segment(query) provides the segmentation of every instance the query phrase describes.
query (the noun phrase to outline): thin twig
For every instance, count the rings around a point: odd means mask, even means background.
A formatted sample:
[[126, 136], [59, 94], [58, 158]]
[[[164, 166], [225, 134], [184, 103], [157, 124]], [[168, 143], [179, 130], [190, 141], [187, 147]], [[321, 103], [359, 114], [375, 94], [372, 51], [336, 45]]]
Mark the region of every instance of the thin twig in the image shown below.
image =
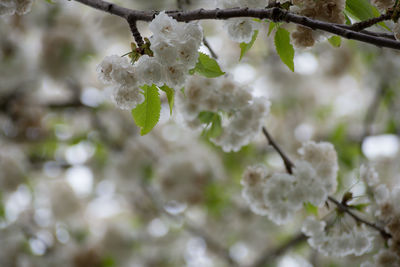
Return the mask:
[[337, 207], [339, 211], [346, 213], [349, 215], [358, 222], [366, 225], [369, 227], [374, 229], [378, 231], [385, 240], [386, 240], [392, 237], [393, 236], [389, 233], [388, 233], [382, 228], [373, 223], [367, 221], [363, 219], [350, 210], [349, 206], [340, 202], [331, 196], [328, 196], [328, 200], [335, 204]]
[[292, 169], [294, 168], [294, 164], [286, 155], [280, 148], [270, 135], [264, 126], [263, 128], [262, 126], [262, 131], [265, 136], [266, 137], [269, 144], [270, 145], [276, 150], [281, 157], [284, 163], [286, 169], [288, 173], [292, 174]]
[[366, 137], [372, 133], [372, 129], [371, 128], [376, 116], [379, 106], [379, 104], [381, 101], [386, 92], [387, 86], [383, 85], [376, 91], [374, 98], [368, 108], [366, 116], [364, 122], [364, 127], [363, 134], [360, 139], [361, 144], [365, 138]]
[[298, 245], [307, 240], [307, 238], [303, 233], [299, 233], [283, 244], [278, 247], [273, 249], [269, 249], [264, 253], [262, 255], [259, 259], [255, 261], [256, 262], [250, 266], [252, 267], [262, 267], [269, 263], [278, 257], [283, 254], [288, 250]]
[[[277, 7], [271, 8], [258, 8], [260, 9], [246, 8], [212, 9], [213, 10], [200, 9], [188, 11], [177, 11], [167, 13], [178, 21], [189, 21], [209, 19], [226, 19], [238, 17], [249, 17], [263, 19], [268, 19], [277, 22], [289, 22], [316, 30], [320, 30], [341, 36], [348, 39], [352, 39], [382, 47], [386, 47], [398, 50], [400, 50], [400, 42], [388, 38], [372, 35], [365, 32], [358, 32], [348, 28], [348, 24], [339, 26], [336, 24], [312, 19], [305, 16], [298, 15]], [[160, 12], [156, 11], [141, 11], [124, 8], [112, 3], [101, 0], [74, 0], [83, 4], [127, 19], [130, 16], [134, 16], [136, 20], [151, 21]]]
[[214, 51], [205, 37], [203, 37], [203, 43], [208, 49], [210, 53], [213, 58], [217, 59], [218, 57], [216, 53]]
[[392, 16], [392, 12], [388, 12], [388, 13], [380, 15], [379, 17], [372, 18], [367, 20], [355, 23], [350, 26], [349, 25], [349, 29], [356, 31], [360, 31], [370, 27], [378, 23], [388, 20], [390, 20]]

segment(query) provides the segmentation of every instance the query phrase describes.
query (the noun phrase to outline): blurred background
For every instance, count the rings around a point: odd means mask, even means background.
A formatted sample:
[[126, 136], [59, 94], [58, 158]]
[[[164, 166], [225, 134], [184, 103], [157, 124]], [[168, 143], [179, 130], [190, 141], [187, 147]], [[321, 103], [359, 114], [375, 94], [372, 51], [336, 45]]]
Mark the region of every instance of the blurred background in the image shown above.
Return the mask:
[[[304, 240], [281, 253], [275, 250], [297, 236], [306, 213], [299, 213], [294, 221], [282, 227], [276, 226], [266, 218], [252, 213], [242, 197], [240, 179], [246, 166], [262, 163], [275, 170], [285, 170], [282, 161], [260, 133], [254, 142], [235, 153], [225, 153], [199, 133], [188, 130], [178, 123], [176, 109], [170, 117], [168, 103], [164, 98], [160, 123], [147, 136], [140, 136], [129, 111], [120, 111], [110, 100], [111, 90], [98, 81], [96, 67], [106, 55], [122, 55], [130, 51], [131, 35], [127, 23], [121, 19], [71, 1], [50, 2], [35, 0], [30, 13], [23, 16], [7, 16], [0, 19], [0, 267], [58, 266], [92, 267], [143, 266], [307, 266], [307, 261], [317, 266], [357, 266], [368, 257], [337, 259], [322, 256], [311, 250]], [[310, 49], [296, 50], [294, 74], [281, 62], [275, 51], [272, 37], [267, 36], [269, 22], [264, 23], [254, 46], [241, 61], [239, 44], [230, 41], [219, 21], [202, 21], [205, 35], [213, 50], [217, 53], [220, 66], [233, 80], [250, 88], [255, 96], [268, 96], [271, 102], [271, 113], [265, 125], [280, 146], [293, 158], [297, 158], [297, 150], [305, 140], [332, 142], [337, 149], [340, 163], [339, 194], [353, 186], [357, 193], [358, 169], [361, 163], [373, 163], [385, 184], [392, 186], [400, 183], [399, 149], [400, 119], [400, 103], [399, 80], [400, 58], [398, 52], [344, 40], [339, 48], [322, 41]], [[145, 10], [177, 9], [176, 1], [121, 0], [115, 3], [131, 8]], [[197, 0], [184, 8], [214, 7], [214, 1]], [[142, 35], [149, 37], [148, 23], [138, 23]], [[204, 45], [200, 51], [210, 53]]]

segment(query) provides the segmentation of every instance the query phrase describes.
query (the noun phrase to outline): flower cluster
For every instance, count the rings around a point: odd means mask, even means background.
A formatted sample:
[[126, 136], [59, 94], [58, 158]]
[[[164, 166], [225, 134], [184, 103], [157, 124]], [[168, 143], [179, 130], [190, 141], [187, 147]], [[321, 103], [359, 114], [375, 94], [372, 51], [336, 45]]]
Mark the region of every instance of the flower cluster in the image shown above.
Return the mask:
[[376, 254], [373, 258], [374, 262], [373, 263], [368, 261], [363, 263], [362, 263], [360, 267], [390, 267], [399, 266], [400, 264], [400, 257], [395, 252], [385, 249], [381, 249], [378, 254]]
[[378, 254], [374, 256], [374, 263], [367, 262], [363, 264], [363, 267], [372, 266], [396, 266], [400, 265], [400, 208], [398, 204], [400, 201], [400, 187], [394, 187], [391, 192], [385, 184], [380, 183], [379, 177], [376, 171], [371, 167], [361, 166], [360, 171], [360, 178], [365, 181], [368, 187], [368, 190], [371, 194], [371, 203], [374, 203], [371, 208], [379, 222], [391, 236], [388, 248], [382, 249]]
[[263, 122], [269, 112], [269, 101], [263, 97], [253, 97], [246, 89], [239, 86], [234, 83], [227, 77], [211, 79], [194, 76], [186, 83], [185, 90], [185, 94], [179, 94], [177, 98], [177, 106], [185, 121], [188, 126], [195, 129], [202, 126], [199, 116], [200, 112], [206, 111], [213, 112], [222, 112], [224, 116], [222, 120], [222, 134], [211, 139], [212, 142], [222, 147], [225, 152], [233, 151], [237, 151], [243, 146], [249, 144], [252, 139], [259, 133]]
[[366, 229], [364, 225], [360, 227], [359, 226], [351, 227], [346, 231], [344, 228], [339, 229], [335, 227], [328, 229], [326, 222], [317, 220], [315, 217], [308, 217], [304, 222], [302, 228], [302, 232], [308, 236], [309, 236], [308, 243], [312, 247], [325, 255], [346, 256], [353, 254], [359, 256], [369, 252], [372, 248], [374, 237], [370, 231]]
[[388, 9], [393, 7], [395, 3], [395, 0], [372, 0], [371, 3], [377, 7], [380, 12], [383, 12], [387, 10]]
[[[254, 31], [259, 29], [259, 23], [254, 21], [252, 18], [232, 18], [224, 21], [224, 28], [228, 33], [229, 37], [236, 42], [243, 42], [248, 43], [251, 41]], [[266, 1], [264, 0], [217, 0], [217, 6], [223, 8], [245, 7], [254, 8], [262, 8], [266, 6]]]
[[144, 55], [139, 58], [132, 66], [127, 59], [116, 56], [109, 56], [105, 58], [98, 68], [99, 76], [102, 81], [114, 85], [114, 93], [113, 98], [116, 105], [123, 109], [131, 109], [145, 100], [140, 91], [140, 86], [154, 84], [158, 86], [166, 85], [172, 88], [181, 88], [185, 82], [187, 76], [188, 70], [194, 67], [197, 61], [198, 55], [198, 51], [202, 38], [202, 30], [199, 24], [193, 22], [184, 24], [178, 22], [164, 12], [162, 12], [150, 23], [149, 28], [154, 33], [150, 39], [151, 45], [150, 49], [154, 52], [154, 56]]
[[336, 189], [337, 183], [336, 179], [338, 167], [336, 152], [333, 146], [328, 143], [324, 143], [306, 142], [299, 151], [303, 159], [296, 162], [296, 166], [293, 170], [293, 174], [281, 173], [274, 173], [268, 175], [266, 170], [260, 167], [250, 167], [246, 171], [241, 182], [244, 187], [242, 194], [250, 206], [253, 211], [261, 215], [268, 215], [269, 219], [278, 224], [283, 224], [287, 222], [294, 216], [295, 212], [299, 210], [303, 207], [303, 203], [310, 203], [316, 206], [322, 206], [326, 200], [329, 194], [333, 193]]
[[[345, 6], [345, 0], [329, 0], [325, 1], [303, 0], [294, 0], [293, 2], [294, 6], [290, 10], [304, 16], [315, 19], [328, 22], [341, 24], [345, 22], [345, 18], [343, 13]], [[297, 47], [309, 47], [313, 46], [315, 42], [322, 34], [304, 26], [297, 26], [296, 31], [292, 32], [292, 36], [294, 43]]]
[[0, 16], [7, 15], [12, 15], [16, 13], [16, 14], [21, 15], [25, 14], [31, 10], [31, 5], [32, 7], [33, 0], [2, 0], [0, 3]]

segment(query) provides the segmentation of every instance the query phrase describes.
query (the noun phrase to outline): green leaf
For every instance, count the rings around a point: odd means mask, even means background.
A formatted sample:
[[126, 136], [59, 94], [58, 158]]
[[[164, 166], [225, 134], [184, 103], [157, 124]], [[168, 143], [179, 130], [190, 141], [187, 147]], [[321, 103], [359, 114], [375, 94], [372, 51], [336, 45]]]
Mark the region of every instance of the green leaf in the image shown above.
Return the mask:
[[173, 108], [174, 106], [174, 96], [175, 92], [174, 89], [171, 88], [165, 85], [159, 88], [165, 92], [168, 100], [168, 102], [170, 109], [170, 115], [172, 115]]
[[353, 17], [359, 20], [364, 20], [375, 17], [374, 14], [372, 6], [369, 2], [368, 0], [347, 0], [346, 3], [345, 11], [347, 12]]
[[144, 135], [150, 132], [154, 126], [158, 123], [160, 116], [161, 107], [161, 103], [158, 90], [158, 87], [153, 84], [150, 86], [146, 85], [142, 86], [143, 92], [145, 99], [143, 103], [138, 105], [136, 108], [132, 109], [132, 115], [135, 122], [141, 129], [140, 135]]
[[318, 207], [311, 204], [311, 203], [308, 202], [303, 204], [305, 209], [308, 214], [312, 214], [313, 215], [318, 216]]
[[199, 52], [199, 56], [198, 61], [194, 69], [190, 70], [189, 74], [199, 73], [197, 74], [204, 76], [208, 78], [214, 78], [222, 75], [226, 72], [222, 72], [218, 64], [215, 60], [211, 58], [207, 55], [201, 52]]
[[276, 50], [282, 61], [288, 66], [290, 70], [294, 72], [294, 49], [290, 42], [290, 34], [286, 29], [282, 28], [278, 28], [278, 29], [275, 34], [275, 39], [274, 39]]
[[359, 211], [363, 211], [364, 209], [370, 205], [370, 203], [362, 203], [360, 204], [352, 205], [349, 207], [355, 209]]
[[344, 23], [347, 25], [351, 25], [351, 23], [352, 25], [351, 20], [348, 15], [347, 12], [344, 12], [346, 22]]
[[207, 134], [209, 138], [213, 138], [217, 137], [221, 135], [223, 130], [222, 127], [222, 122], [221, 117], [219, 114], [215, 114], [212, 121], [211, 126], [209, 129]]
[[114, 257], [108, 256], [104, 258], [103, 258], [101, 263], [101, 267], [112, 267], [116, 266], [115, 260], [112, 258]]
[[[352, 17], [361, 21], [380, 16], [380, 12], [377, 9], [377, 8], [370, 4], [371, 3], [367, 0], [346, 0], [345, 14], [352, 16]], [[381, 22], [378, 25], [388, 30], [390, 30], [386, 25], [385, 23]]]
[[207, 127], [204, 132], [208, 138], [213, 138], [217, 137], [221, 135], [223, 130], [222, 127], [222, 122], [221, 117], [218, 113], [207, 111], [203, 111], [199, 113], [198, 118], [202, 124], [207, 124], [208, 129]]
[[246, 53], [250, 50], [254, 43], [258, 35], [259, 30], [255, 30], [251, 40], [249, 43], [244, 43], [244, 42], [240, 44], [241, 52], [239, 61], [241, 60]]
[[5, 207], [3, 202], [3, 198], [1, 192], [0, 193], [0, 220], [5, 219], [6, 214], [5, 211]]
[[341, 37], [337, 36], [333, 36], [328, 39], [328, 40], [331, 45], [335, 47], [340, 47], [341, 43]]
[[276, 27], [277, 23], [271, 21], [269, 24], [269, 26], [267, 36], [269, 37], [275, 27]]
[[199, 121], [202, 123], [208, 124], [211, 123], [213, 118], [215, 114], [214, 112], [207, 111], [203, 111], [199, 113], [198, 116]]

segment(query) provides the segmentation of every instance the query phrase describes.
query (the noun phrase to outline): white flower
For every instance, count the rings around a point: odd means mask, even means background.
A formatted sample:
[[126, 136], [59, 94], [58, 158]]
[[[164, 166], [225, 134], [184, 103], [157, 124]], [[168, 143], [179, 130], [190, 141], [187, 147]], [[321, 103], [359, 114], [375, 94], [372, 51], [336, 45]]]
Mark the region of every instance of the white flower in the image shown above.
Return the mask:
[[185, 96], [178, 94], [177, 106], [184, 118], [187, 125], [194, 125], [198, 126], [200, 124], [195, 122], [200, 111], [208, 111], [213, 112], [224, 111], [230, 117], [222, 117], [222, 135], [211, 139], [214, 144], [221, 146], [224, 151], [237, 151], [242, 147], [250, 142], [260, 133], [261, 127], [269, 111], [270, 102], [266, 98], [260, 97], [253, 97], [245, 88], [238, 86], [231, 81], [229, 77], [223, 77], [211, 79], [193, 76], [189, 80], [185, 86]]
[[164, 84], [164, 80], [163, 77], [164, 75], [163, 70], [161, 65], [156, 58], [152, 57], [150, 57], [147, 55], [142, 55], [136, 63], [137, 67], [136, 68], [138, 77], [140, 77], [140, 81], [139, 84], [142, 85], [146, 84], [150, 85], [153, 84], [158, 85], [160, 86]]
[[[327, 233], [326, 230], [326, 223], [323, 221], [319, 221], [312, 217], [308, 217], [303, 223], [302, 232], [308, 236], [309, 236], [308, 243], [315, 249], [325, 255], [342, 256], [347, 256], [353, 254], [357, 256], [363, 255], [371, 250], [373, 245], [373, 240], [374, 238], [370, 231], [363, 226], [361, 227], [355, 225], [346, 232], [341, 229], [331, 227]], [[349, 229], [349, 226], [345, 227]]]
[[325, 221], [321, 221], [314, 219], [316, 218], [312, 216], [308, 216], [303, 222], [303, 224], [301, 230], [301, 231], [308, 236], [319, 236], [323, 234], [325, 229], [326, 223]]
[[16, 2], [12, 0], [3, 0], [1, 1], [0, 2], [0, 16], [3, 15], [11, 15], [15, 13], [16, 7]]
[[185, 82], [188, 69], [184, 65], [180, 64], [176, 64], [174, 65], [170, 65], [165, 67], [166, 80], [165, 82], [167, 86], [174, 88], [182, 88]]
[[160, 63], [164, 65], [172, 65], [177, 63], [178, 56], [178, 52], [174, 43], [171, 42], [163, 39], [158, 38], [154, 38], [154, 36], [152, 37], [150, 41], [151, 41], [151, 45], [150, 47], [153, 52], [154, 52], [154, 56], [158, 59], [159, 59]]
[[373, 167], [369, 166], [367, 166], [363, 164], [363, 165], [360, 166], [360, 179], [364, 181], [370, 186], [374, 186], [378, 184], [379, 182], [379, 176], [378, 174]]
[[201, 27], [198, 22], [188, 22], [190, 23], [185, 23], [183, 27], [183, 40], [187, 40], [191, 38], [195, 39], [198, 44], [199, 44], [202, 42], [203, 36], [203, 32]]
[[274, 173], [266, 182], [264, 192], [264, 199], [265, 203], [268, 207], [268, 218], [277, 224], [283, 224], [289, 221], [293, 217], [295, 212], [299, 210], [302, 206], [302, 202], [292, 202], [290, 199], [290, 195], [292, 194], [294, 187], [294, 176], [284, 173]]
[[308, 162], [304, 161], [297, 161], [293, 170], [293, 174], [296, 178], [297, 183], [296, 183], [294, 191], [291, 197], [295, 201], [300, 201], [304, 203], [308, 202], [314, 205], [319, 206], [324, 204], [328, 196], [327, 190], [324, 185], [321, 178], [317, 175], [315, 169]]
[[162, 11], [151, 21], [149, 25], [149, 29], [153, 32], [153, 34], [159, 38], [162, 38], [167, 40], [171, 40], [173, 39], [178, 40], [181, 35], [182, 35], [183, 27], [174, 19], [166, 14], [165, 11]]
[[225, 21], [224, 22], [224, 27], [227, 32], [231, 40], [241, 43], [243, 42], [248, 43], [252, 40], [253, 32], [259, 28], [259, 27], [258, 23], [249, 18], [232, 18]]
[[303, 144], [303, 145], [299, 152], [302, 156], [302, 158], [310, 163], [316, 171], [319, 177], [323, 183], [326, 189], [329, 194], [336, 192], [337, 182], [337, 174], [338, 168], [337, 155], [335, 149], [332, 144], [325, 142], [316, 143], [311, 141]]
[[390, 194], [389, 190], [385, 184], [381, 184], [375, 188], [373, 192], [374, 194], [374, 199], [375, 199], [377, 204], [379, 205], [383, 204], [389, 200]]
[[113, 100], [116, 105], [121, 109], [129, 110], [135, 108], [136, 106], [144, 101], [144, 97], [139, 88], [134, 86], [123, 85], [119, 85], [114, 88], [113, 96]]
[[121, 57], [116, 55], [111, 55], [113, 56], [108, 56], [104, 58], [102, 62], [98, 65], [97, 70], [100, 80], [105, 83], [109, 84], [114, 82], [127, 84], [128, 83], [133, 85], [136, 81], [136, 79], [134, 76], [134, 71], [133, 67], [126, 58]]
[[264, 216], [268, 214], [268, 207], [265, 203], [263, 197], [263, 191], [264, 185], [260, 183], [259, 187], [247, 187], [243, 188], [242, 192], [242, 196], [246, 201], [250, 207], [251, 210], [256, 214]]
[[383, 12], [387, 10], [386, 9], [392, 8], [394, 6], [395, 0], [372, 0], [371, 3], [377, 7], [379, 11]]
[[196, 64], [198, 57], [199, 42], [193, 38], [191, 38], [183, 42], [178, 44], [177, 47], [178, 56], [181, 64], [185, 65], [187, 69], [192, 69]]
[[31, 8], [33, 1], [31, 0], [1, 0], [0, 3], [0, 16], [5, 15], [12, 15], [16, 13], [19, 15], [22, 15], [28, 13], [31, 9]]

